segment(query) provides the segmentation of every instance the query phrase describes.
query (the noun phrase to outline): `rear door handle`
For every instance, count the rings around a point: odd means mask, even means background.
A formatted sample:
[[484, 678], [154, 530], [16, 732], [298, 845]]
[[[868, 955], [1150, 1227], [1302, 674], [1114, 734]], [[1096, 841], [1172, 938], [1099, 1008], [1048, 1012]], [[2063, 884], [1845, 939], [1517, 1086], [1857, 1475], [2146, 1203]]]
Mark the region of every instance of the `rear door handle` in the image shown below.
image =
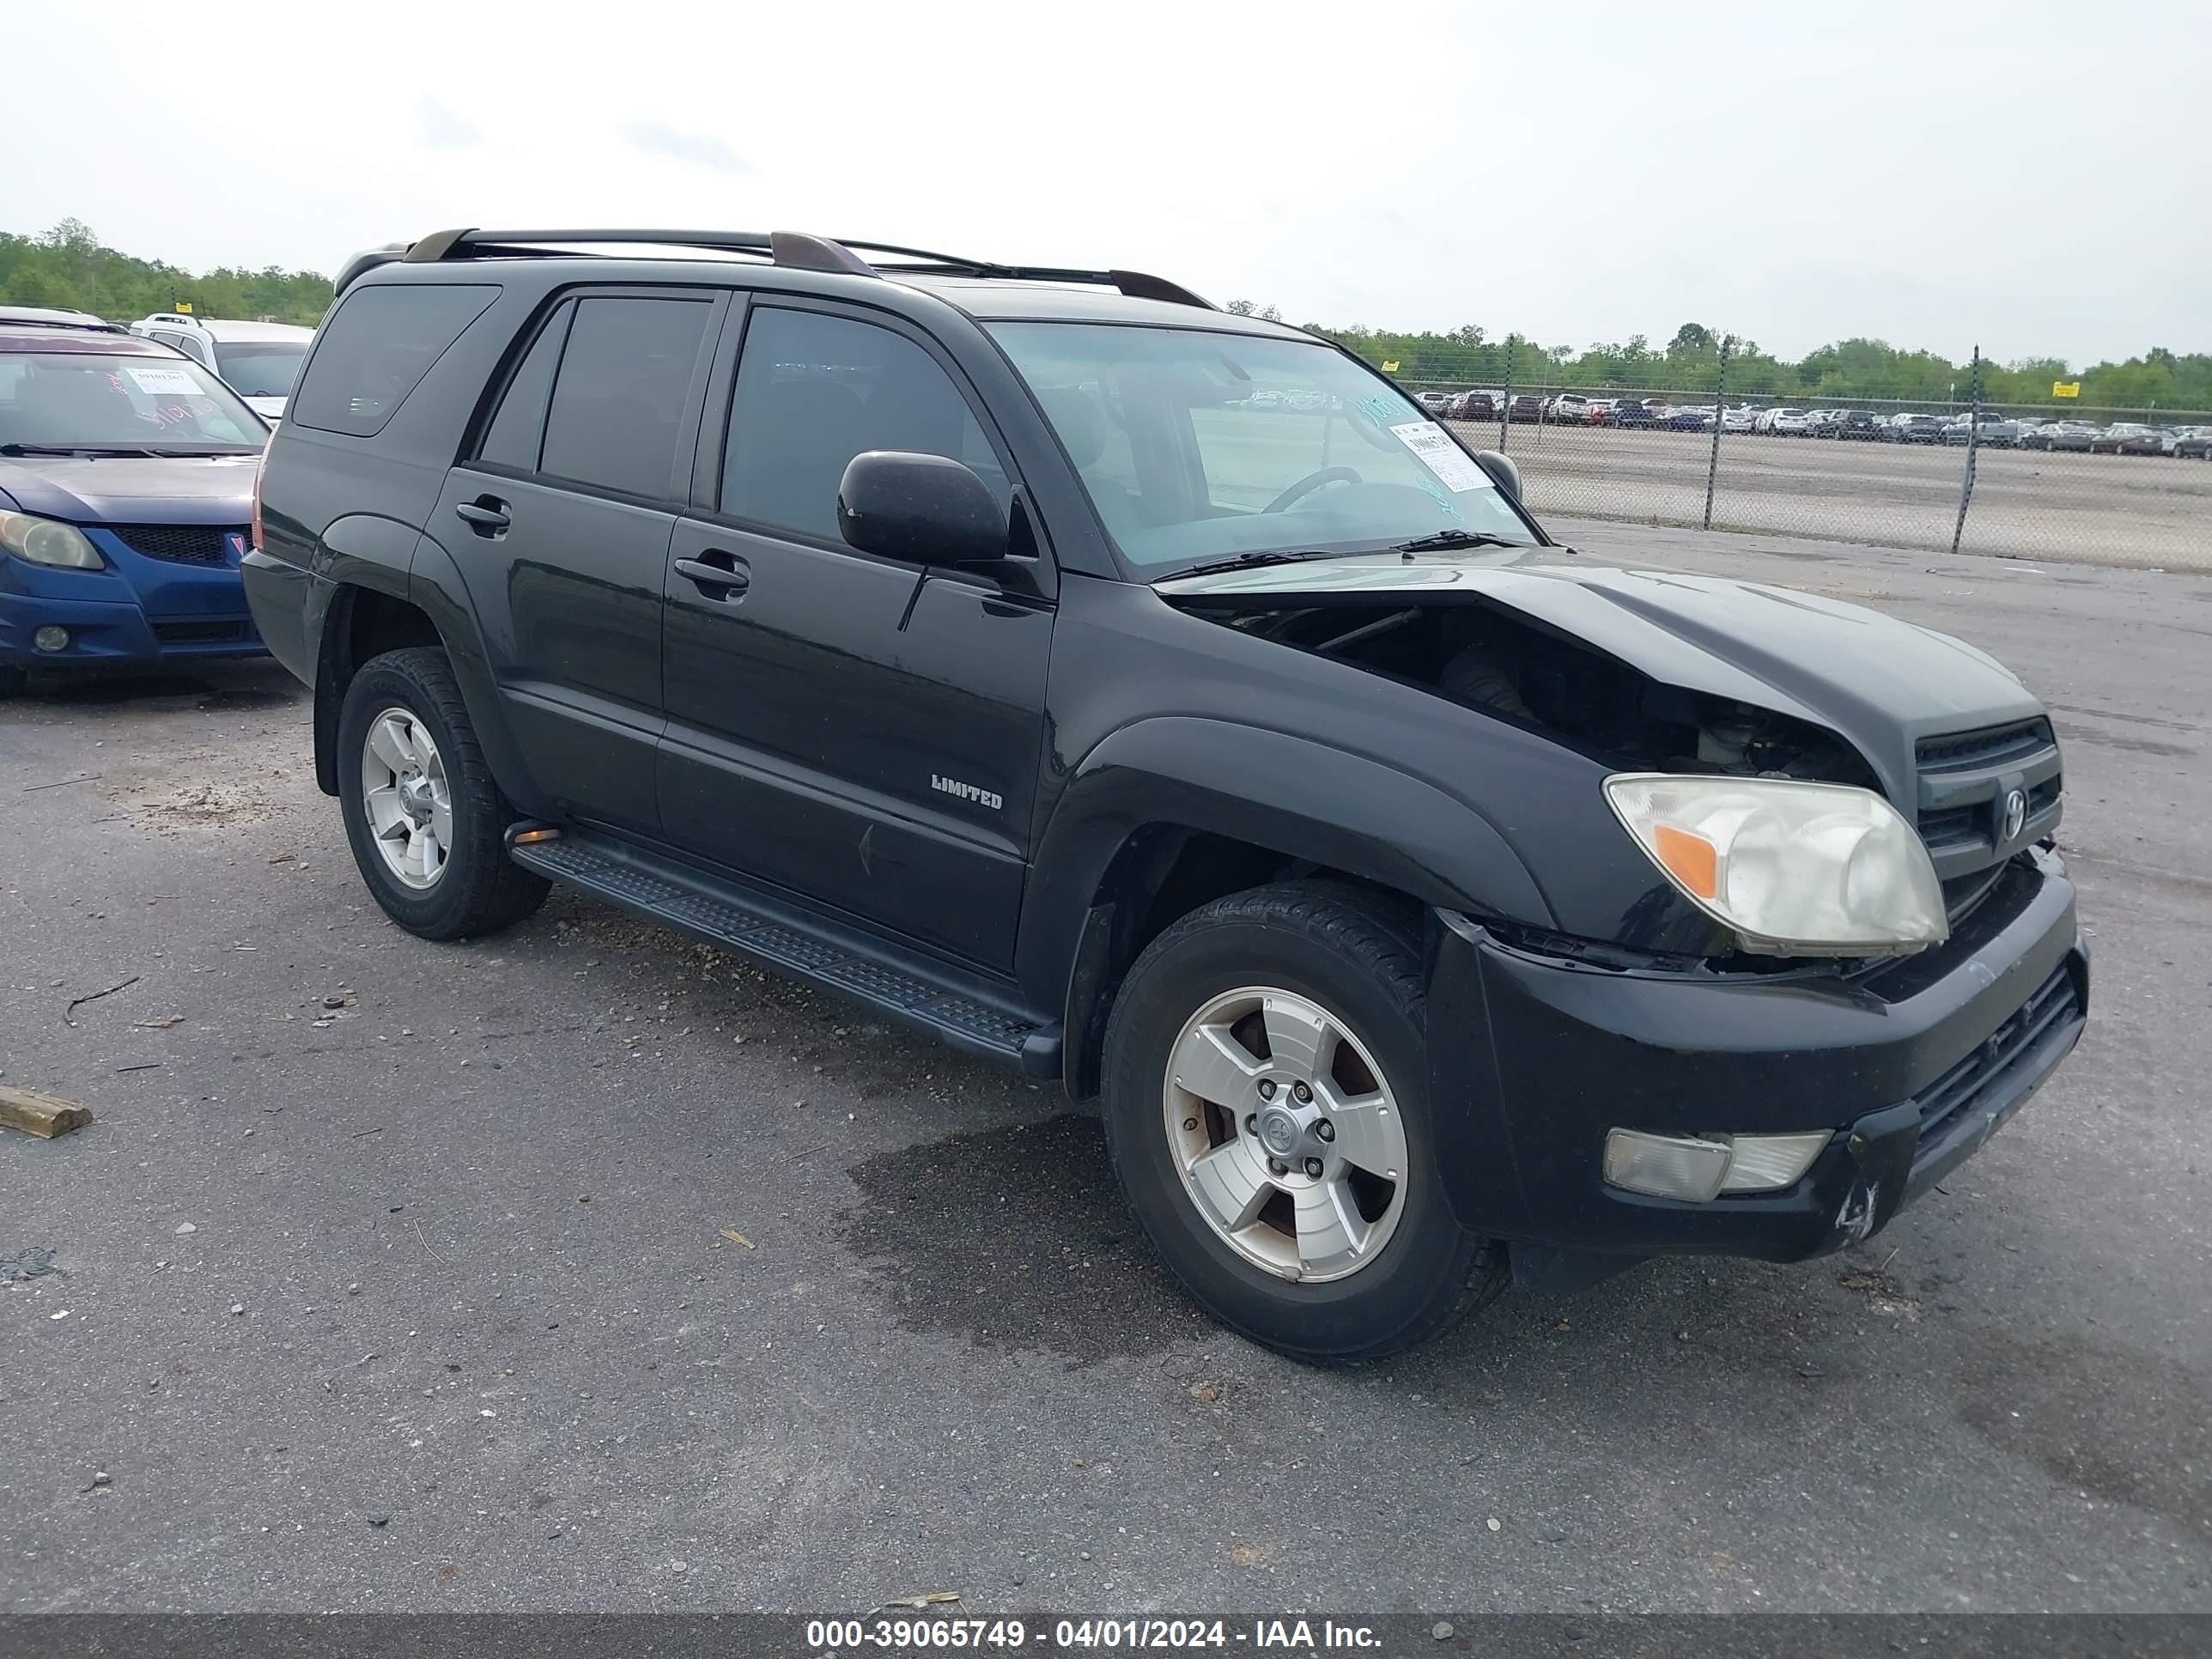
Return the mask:
[[711, 550], [697, 559], [680, 557], [673, 562], [674, 570], [697, 586], [705, 598], [719, 601], [745, 592], [750, 587], [750, 571], [743, 568], [732, 554]]
[[511, 521], [505, 502], [487, 495], [475, 501], [458, 503], [454, 509], [458, 516], [469, 523], [481, 534], [490, 536], [503, 532], [510, 526]]

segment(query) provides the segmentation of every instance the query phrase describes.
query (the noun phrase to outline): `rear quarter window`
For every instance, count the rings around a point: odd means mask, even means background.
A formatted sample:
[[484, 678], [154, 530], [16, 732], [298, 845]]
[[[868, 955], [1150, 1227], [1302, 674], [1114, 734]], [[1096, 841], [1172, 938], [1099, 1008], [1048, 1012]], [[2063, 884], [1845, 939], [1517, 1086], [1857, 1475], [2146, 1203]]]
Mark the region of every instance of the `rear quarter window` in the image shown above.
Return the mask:
[[434, 364], [500, 294], [498, 285], [441, 285], [410, 283], [362, 287], [349, 295], [319, 331], [299, 387], [289, 407], [287, 419], [295, 425], [358, 436], [378, 434]]

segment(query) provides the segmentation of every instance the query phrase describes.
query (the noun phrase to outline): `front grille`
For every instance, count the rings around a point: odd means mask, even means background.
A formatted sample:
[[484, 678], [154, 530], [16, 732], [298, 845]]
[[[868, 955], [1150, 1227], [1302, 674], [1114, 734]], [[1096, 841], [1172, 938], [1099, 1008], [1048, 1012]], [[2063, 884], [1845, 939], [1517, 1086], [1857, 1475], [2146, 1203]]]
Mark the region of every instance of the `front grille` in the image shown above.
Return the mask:
[[2003, 765], [2030, 758], [2053, 746], [2054, 739], [2049, 720], [2039, 717], [1998, 726], [1921, 739], [1916, 746], [1917, 764], [1922, 775]]
[[2081, 1016], [2081, 998], [2071, 973], [2062, 964], [2027, 1003], [1972, 1052], [1936, 1080], [1920, 1097], [1920, 1129], [1923, 1140], [2004, 1080], [2010, 1068], [2034, 1050], [2045, 1035]]
[[108, 527], [114, 535], [134, 551], [146, 557], [173, 562], [218, 567], [230, 563], [234, 538], [241, 544], [246, 532], [242, 527], [185, 526], [123, 526]]
[[152, 630], [157, 641], [162, 644], [242, 641], [251, 639], [250, 623], [243, 620], [198, 620], [179, 622], [154, 622]]
[[[2049, 834], [2055, 826], [2063, 785], [2060, 756], [2050, 720], [2038, 716], [1996, 726], [1923, 738], [1916, 744], [1917, 825], [1954, 908], [1963, 878], [1986, 871], [2026, 842]], [[2025, 790], [2027, 810], [2020, 834], [2005, 836], [2005, 799], [2014, 787]]]

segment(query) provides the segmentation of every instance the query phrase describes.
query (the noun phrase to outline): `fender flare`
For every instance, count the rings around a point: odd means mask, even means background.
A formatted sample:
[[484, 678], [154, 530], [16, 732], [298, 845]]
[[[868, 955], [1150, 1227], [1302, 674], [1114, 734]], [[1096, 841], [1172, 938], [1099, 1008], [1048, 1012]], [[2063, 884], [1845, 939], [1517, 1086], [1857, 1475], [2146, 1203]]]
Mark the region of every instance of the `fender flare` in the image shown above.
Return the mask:
[[[1065, 1009], [1072, 1055], [1091, 1011], [1075, 1006], [1104, 992], [1080, 969], [1085, 932], [1097, 935], [1092, 909], [1113, 898], [1099, 891], [1118, 855], [1142, 830], [1164, 824], [1217, 834], [1384, 884], [1429, 906], [1554, 927], [1554, 912], [1524, 863], [1495, 826], [1474, 807], [1429, 782], [1379, 762], [1292, 734], [1199, 717], [1158, 716], [1114, 731], [1078, 763], [1039, 840], [1018, 952], [1018, 980], [1040, 1005]], [[1282, 802], [1273, 811], [1254, 805]]]

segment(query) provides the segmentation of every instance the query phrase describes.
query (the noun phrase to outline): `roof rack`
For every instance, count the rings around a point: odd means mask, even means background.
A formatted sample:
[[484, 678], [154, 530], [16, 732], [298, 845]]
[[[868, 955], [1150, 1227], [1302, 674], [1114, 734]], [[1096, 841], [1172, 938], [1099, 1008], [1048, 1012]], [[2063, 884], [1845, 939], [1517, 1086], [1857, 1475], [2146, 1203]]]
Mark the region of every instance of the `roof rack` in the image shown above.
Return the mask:
[[[434, 232], [411, 245], [390, 244], [355, 256], [340, 272], [335, 287], [341, 291], [369, 269], [394, 261], [428, 263], [593, 244], [656, 246], [748, 253], [779, 267], [879, 277], [887, 271], [957, 275], [996, 279], [1077, 283], [1111, 287], [1129, 296], [1214, 310], [1208, 301], [1177, 283], [1139, 271], [1016, 265], [857, 239], [833, 239], [793, 232], [750, 233], [659, 229], [491, 229], [467, 228]], [[868, 261], [862, 253], [894, 256], [889, 260]]]

